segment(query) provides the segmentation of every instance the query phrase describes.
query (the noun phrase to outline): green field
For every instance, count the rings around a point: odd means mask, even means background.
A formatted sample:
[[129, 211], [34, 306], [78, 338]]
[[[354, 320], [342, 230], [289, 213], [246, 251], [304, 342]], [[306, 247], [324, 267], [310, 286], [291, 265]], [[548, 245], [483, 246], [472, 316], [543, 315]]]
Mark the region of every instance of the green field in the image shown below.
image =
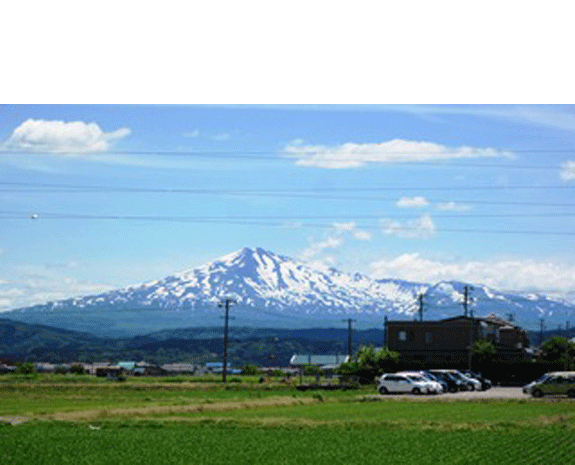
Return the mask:
[[130, 379], [122, 384], [85, 377], [61, 376], [20, 377], [5, 376], [0, 379], [0, 459], [0, 463], [21, 464], [101, 464], [173, 464], [286, 463], [341, 464], [357, 463], [478, 464], [520, 464], [575, 463], [575, 403], [568, 399], [534, 401], [529, 398], [518, 400], [457, 400], [446, 395], [433, 398], [377, 398], [374, 387], [344, 392], [300, 392], [279, 382], [257, 383], [251, 378], [225, 386], [215, 380], [169, 379]]

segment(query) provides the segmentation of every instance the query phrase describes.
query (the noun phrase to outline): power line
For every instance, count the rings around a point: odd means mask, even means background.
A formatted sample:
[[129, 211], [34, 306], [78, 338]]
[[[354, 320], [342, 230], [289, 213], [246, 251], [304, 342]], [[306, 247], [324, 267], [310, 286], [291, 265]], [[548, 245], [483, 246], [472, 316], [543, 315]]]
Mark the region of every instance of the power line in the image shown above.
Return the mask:
[[[360, 215], [343, 213], [330, 215], [239, 215], [213, 216], [168, 216], [146, 215], [103, 215], [81, 214], [55, 213], [44, 212], [46, 213], [34, 213], [39, 218], [41, 214], [44, 219], [90, 219], [131, 220], [172, 221], [208, 222], [217, 221], [285, 221], [308, 220], [332, 220], [337, 223], [349, 220], [369, 220], [376, 221], [386, 219], [419, 219], [422, 214], [392, 214], [384, 213], [369, 215]], [[486, 218], [520, 218], [575, 217], [575, 212], [569, 213], [545, 212], [547, 213], [476, 214], [458, 213], [449, 214], [441, 213], [433, 213], [433, 219], [463, 219]], [[29, 218], [30, 213], [22, 211], [0, 211], [0, 215], [24, 219]]]
[[[314, 161], [312, 157], [325, 151], [320, 150], [301, 152], [288, 152], [275, 150], [263, 151], [243, 151], [239, 152], [221, 151], [170, 151], [160, 150], [158, 151], [110, 151], [97, 153], [98, 157], [113, 156], [186, 157], [192, 159], [208, 158], [212, 161], [220, 159], [226, 161], [235, 160], [242, 161], [246, 160], [257, 161], [293, 162], [302, 161]], [[452, 158], [446, 158], [433, 160], [378, 161], [362, 160], [365, 164], [377, 164], [383, 166], [419, 166], [443, 168], [469, 168], [528, 169], [540, 170], [544, 169], [555, 170], [559, 167], [555, 165], [539, 165], [492, 163], [483, 163], [471, 161], [467, 159], [463, 162], [454, 162]], [[74, 152], [58, 152], [40, 151], [36, 152], [11, 150], [0, 150], [0, 156], [48, 156], [85, 155], [84, 153]], [[575, 154], [575, 149], [571, 150], [535, 149], [517, 150], [497, 149], [501, 152], [511, 152], [515, 154], [542, 153], [549, 155], [558, 155]], [[385, 155], [399, 155], [403, 156], [416, 155], [423, 155], [436, 156], [436, 153], [427, 151], [399, 152], [385, 151]], [[361, 151], [361, 155], [375, 155], [381, 153], [377, 151]], [[511, 161], [507, 159], [503, 161]]]
[[1, 181], [0, 186], [15, 186], [11, 188], [2, 188], [1, 191], [29, 191], [29, 189], [20, 189], [25, 187], [42, 191], [49, 190], [54, 192], [83, 191], [142, 193], [170, 193], [193, 194], [259, 193], [312, 193], [335, 192], [375, 192], [398, 191], [468, 191], [472, 190], [485, 191], [530, 190], [575, 190], [575, 185], [526, 185], [508, 186], [478, 185], [456, 186], [390, 186], [368, 187], [326, 187], [277, 189], [207, 189], [173, 188], [155, 187], [157, 188], [75, 184], [44, 183], [28, 182], [13, 182]]
[[[244, 197], [258, 197], [307, 199], [322, 200], [351, 201], [361, 201], [398, 202], [397, 197], [363, 196], [325, 195], [319, 192], [305, 191], [296, 192], [261, 190], [219, 190], [213, 189], [183, 190], [171, 190], [163, 189], [155, 191], [151, 189], [146, 190], [142, 189], [141, 190], [123, 191], [121, 192], [144, 193], [180, 193], [202, 195], [214, 195]], [[536, 202], [528, 201], [498, 201], [468, 199], [440, 198], [427, 198], [428, 203], [448, 204], [453, 202], [457, 204], [482, 205], [489, 206], [527, 206], [542, 207], [565, 208], [575, 207], [575, 203]], [[69, 189], [61, 192], [78, 194], [79, 190]], [[99, 192], [107, 192], [105, 191], [89, 190], [88, 193]], [[38, 192], [50, 192], [45, 189]], [[24, 192], [21, 189], [17, 192]], [[12, 192], [12, 190], [3, 190], [8, 191]]]
[[[208, 223], [219, 224], [230, 224], [250, 226], [265, 226], [287, 228], [300, 228], [305, 227], [334, 229], [334, 223], [299, 223], [295, 225], [279, 221], [268, 221], [219, 219], [215, 218], [203, 219], [184, 217], [140, 216], [98, 215], [83, 215], [51, 214], [33, 213], [40, 220], [107, 220], [162, 222], [194, 223], [203, 224]], [[522, 235], [545, 236], [575, 236], [575, 232], [571, 231], [519, 230], [509, 230], [478, 228], [457, 228], [435, 227], [432, 233], [453, 233]], [[389, 235], [398, 234], [404, 232], [418, 232], [422, 230], [416, 226], [403, 225], [387, 233]], [[29, 214], [0, 214], [0, 219], [29, 220]], [[381, 226], [369, 226], [362, 226], [363, 229], [381, 229]]]

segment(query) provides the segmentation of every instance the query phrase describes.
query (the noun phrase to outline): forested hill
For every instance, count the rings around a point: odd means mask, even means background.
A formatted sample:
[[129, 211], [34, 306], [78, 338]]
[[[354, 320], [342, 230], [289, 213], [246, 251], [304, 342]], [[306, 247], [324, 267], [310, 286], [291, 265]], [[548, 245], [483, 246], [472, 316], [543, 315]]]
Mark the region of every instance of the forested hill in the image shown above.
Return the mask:
[[[85, 333], [81, 333], [43, 325], [31, 325], [0, 318], [0, 358], [15, 361], [44, 361], [54, 363], [133, 360], [159, 364], [179, 361], [197, 363], [221, 360], [222, 348], [222, 328], [194, 328], [167, 330], [131, 338], [101, 338]], [[238, 367], [249, 363], [264, 366], [287, 366], [290, 358], [294, 353], [347, 354], [347, 328], [334, 328], [299, 330], [231, 328], [228, 352], [230, 361]], [[354, 331], [354, 344], [382, 345], [382, 330]]]

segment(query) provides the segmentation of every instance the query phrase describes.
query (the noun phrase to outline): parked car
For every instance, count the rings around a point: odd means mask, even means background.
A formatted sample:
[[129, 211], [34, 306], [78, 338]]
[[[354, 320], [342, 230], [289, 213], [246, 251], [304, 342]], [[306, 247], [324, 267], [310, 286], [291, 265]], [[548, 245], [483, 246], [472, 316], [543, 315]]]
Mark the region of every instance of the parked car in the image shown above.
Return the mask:
[[530, 383], [523, 387], [523, 393], [532, 395], [534, 397], [542, 397], [545, 395], [566, 395], [572, 398], [575, 398], [575, 372], [571, 371], [561, 371], [557, 372], [551, 372], [544, 375], [539, 379]]
[[485, 378], [480, 374], [467, 370], [466, 370], [462, 372], [464, 375], [477, 380], [481, 383], [481, 390], [487, 390], [491, 388], [492, 386], [492, 382], [488, 379]]
[[378, 387], [378, 392], [381, 394], [385, 394], [394, 392], [401, 393], [406, 393], [421, 394], [425, 393], [429, 394], [437, 392], [435, 387], [431, 382], [420, 376], [413, 375], [393, 374], [385, 374], [380, 377]]
[[[441, 384], [442, 388], [443, 393], [452, 392], [450, 389], [450, 384], [448, 380], [435, 375], [428, 371], [424, 371], [421, 373], [424, 373], [428, 378]], [[452, 383], [455, 387], [455, 392], [457, 389], [457, 387], [455, 382], [453, 381]]]
[[428, 381], [433, 385], [434, 393], [438, 394], [446, 391], [443, 387], [442, 383], [434, 379], [433, 375], [429, 374], [424, 371], [403, 371], [395, 374], [400, 374], [410, 376], [421, 377]]
[[468, 384], [467, 384], [454, 376], [447, 370], [439, 370], [436, 369], [432, 370], [427, 371], [432, 374], [441, 380], [448, 384], [448, 392], [454, 393], [460, 391], [465, 391], [469, 390]]
[[464, 375], [464, 374], [457, 370], [449, 370], [449, 373], [464, 383], [468, 386], [468, 390], [472, 391], [477, 390], [481, 390], [481, 383], [477, 380]]

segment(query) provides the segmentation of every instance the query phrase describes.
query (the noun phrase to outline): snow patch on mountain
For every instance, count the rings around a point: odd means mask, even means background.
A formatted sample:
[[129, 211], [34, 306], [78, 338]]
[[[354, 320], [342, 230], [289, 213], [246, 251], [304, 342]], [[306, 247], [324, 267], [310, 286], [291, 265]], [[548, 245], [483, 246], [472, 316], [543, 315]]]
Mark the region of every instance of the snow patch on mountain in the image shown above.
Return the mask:
[[214, 314], [218, 313], [217, 303], [224, 298], [233, 298], [240, 308], [253, 310], [253, 314], [262, 313], [270, 317], [292, 315], [296, 324], [299, 318], [313, 317], [318, 318], [347, 314], [352, 314], [358, 317], [372, 317], [373, 326], [380, 326], [384, 314], [392, 318], [412, 318], [419, 308], [419, 296], [423, 294], [424, 314], [425, 319], [443, 318], [462, 314], [466, 285], [468, 290], [468, 308], [476, 315], [497, 314], [512, 317], [528, 326], [535, 326], [542, 315], [563, 322], [575, 313], [572, 303], [553, 299], [537, 294], [524, 295], [501, 292], [482, 285], [471, 285], [456, 281], [442, 282], [431, 285], [392, 279], [373, 279], [360, 273], [348, 274], [332, 268], [321, 268], [258, 248], [243, 248], [197, 268], [186, 270], [165, 278], [93, 296], [81, 297], [18, 310], [12, 312], [50, 312], [82, 309], [86, 311], [121, 311], [143, 309], [189, 311], [207, 310]]

